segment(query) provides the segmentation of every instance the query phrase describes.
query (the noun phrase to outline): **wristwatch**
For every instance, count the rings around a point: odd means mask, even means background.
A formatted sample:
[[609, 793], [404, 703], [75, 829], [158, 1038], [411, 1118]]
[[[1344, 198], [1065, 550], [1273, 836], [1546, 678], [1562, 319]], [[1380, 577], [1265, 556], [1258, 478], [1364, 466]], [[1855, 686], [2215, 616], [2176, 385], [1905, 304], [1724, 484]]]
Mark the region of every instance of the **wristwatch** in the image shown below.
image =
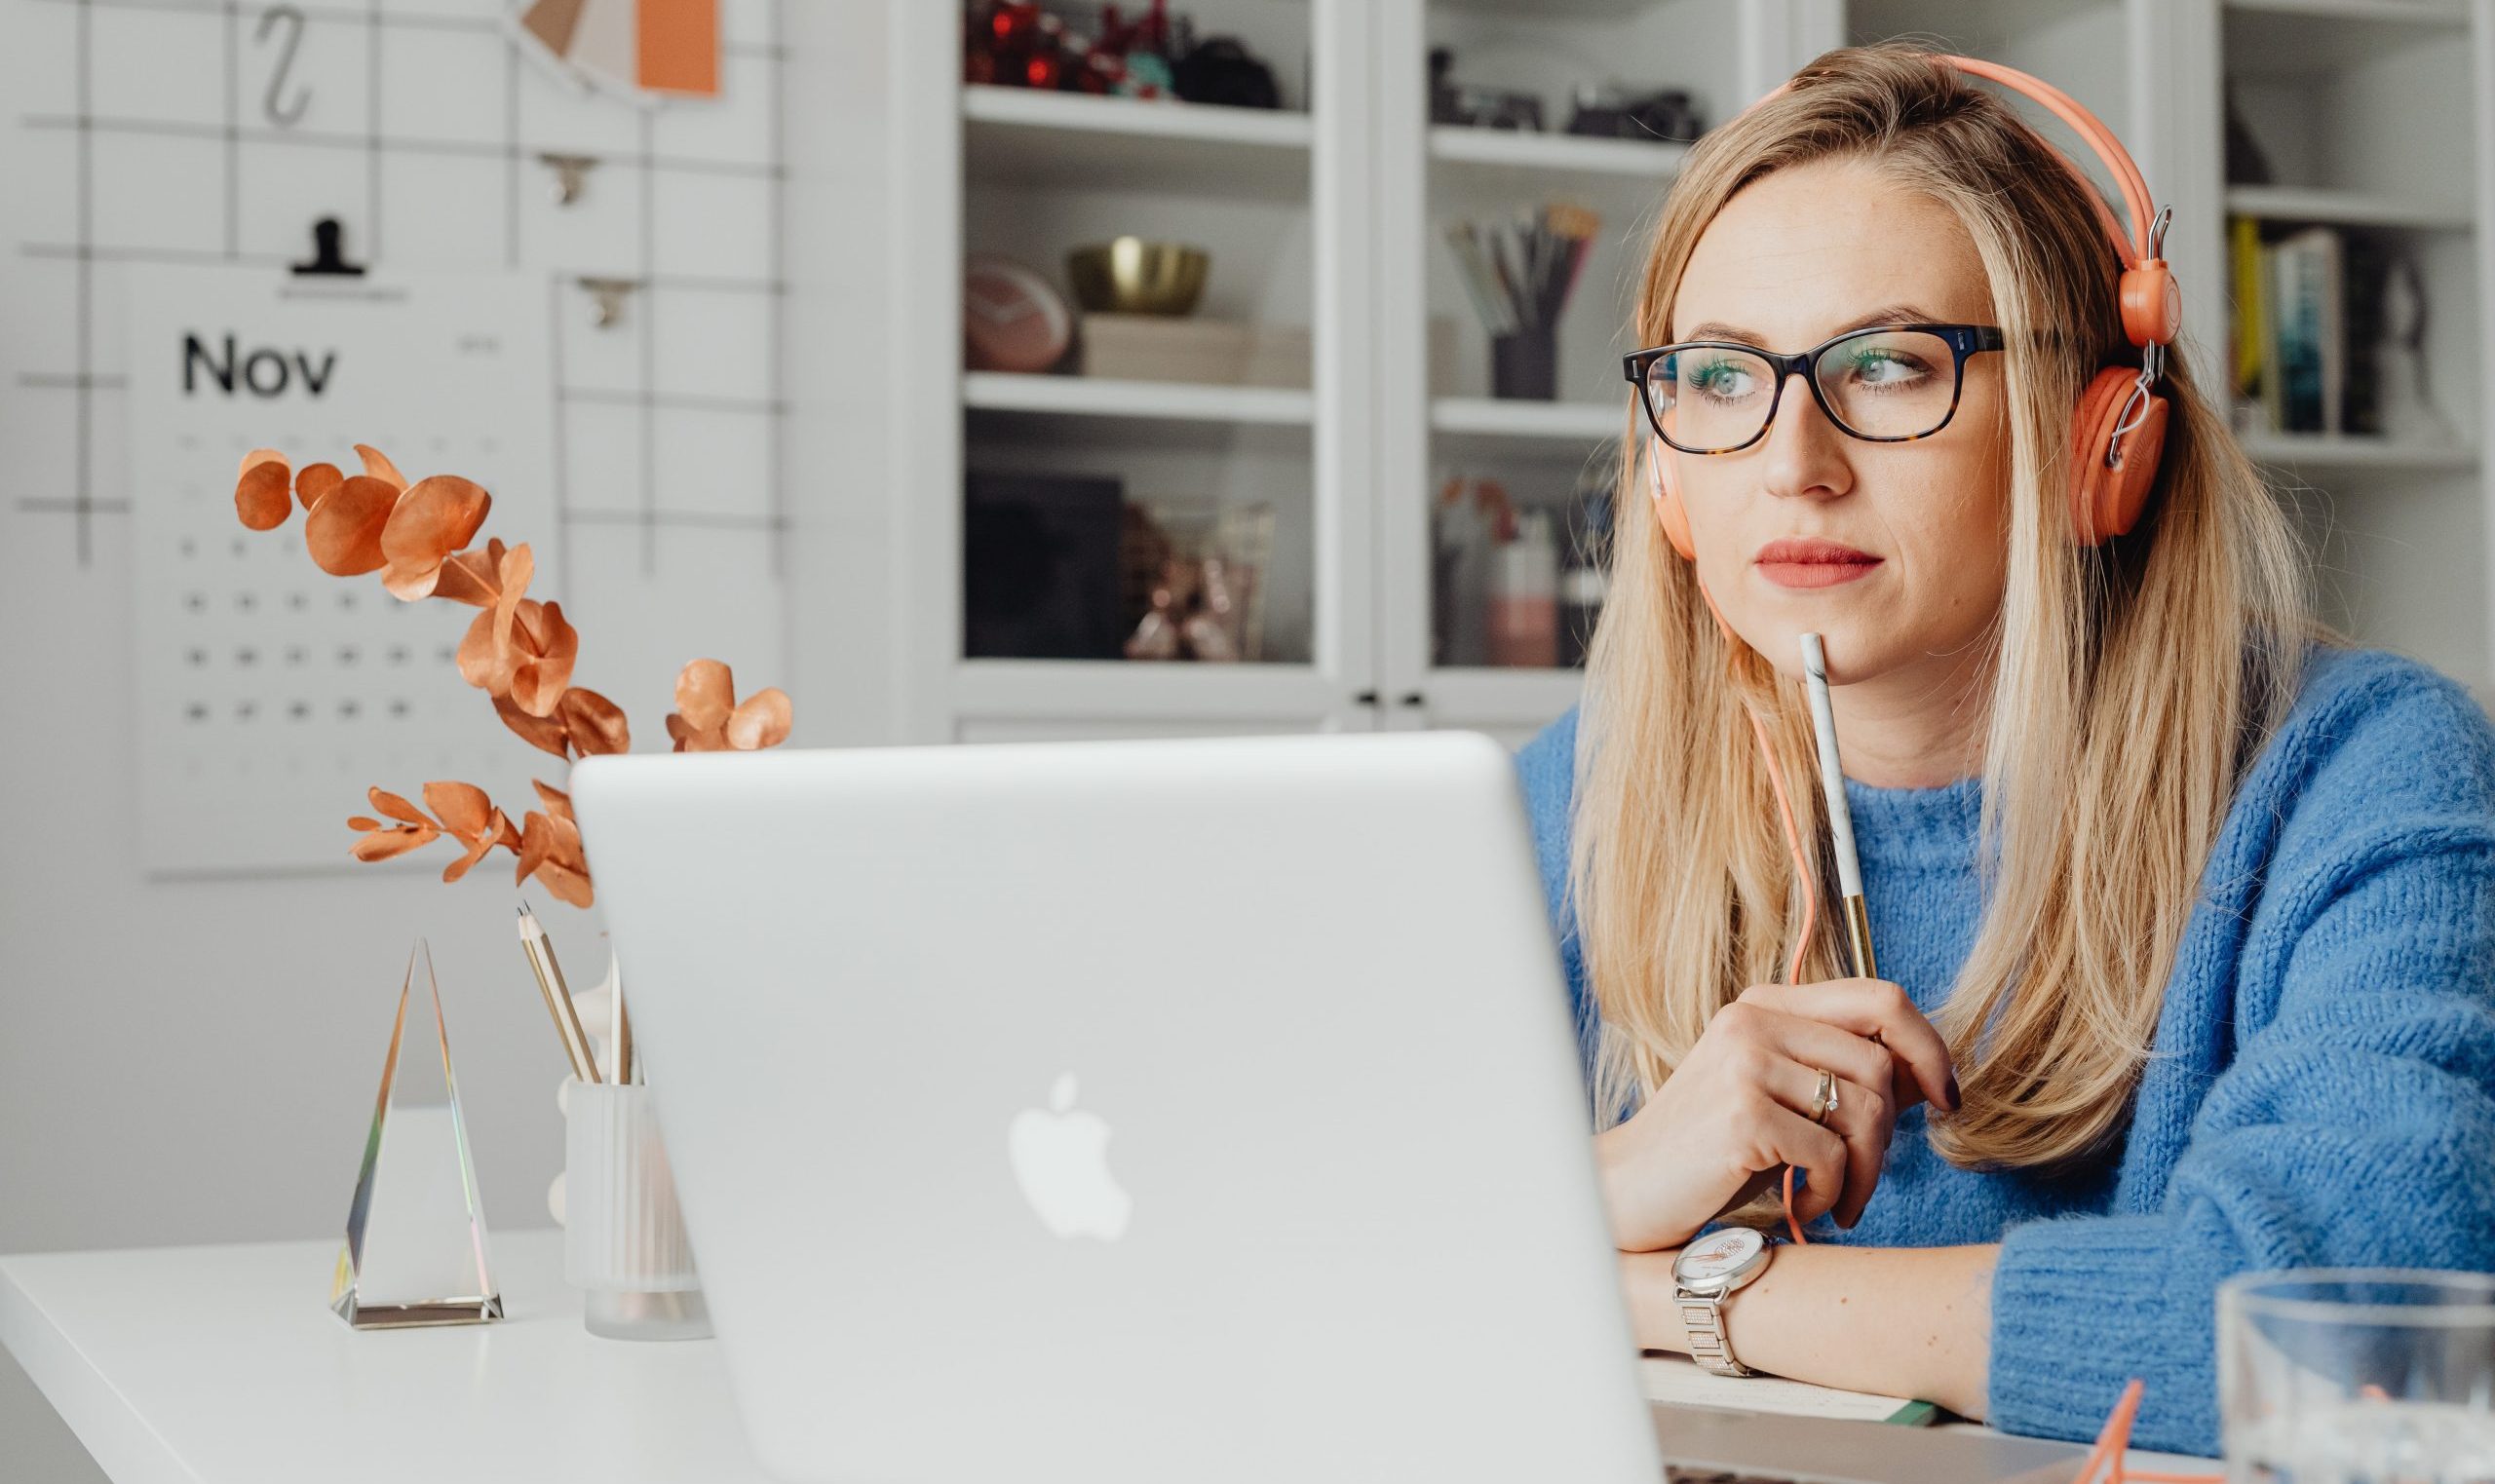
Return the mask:
[[1733, 1353], [1723, 1325], [1722, 1307], [1730, 1295], [1758, 1278], [1770, 1260], [1773, 1240], [1759, 1232], [1746, 1227], [1729, 1227], [1700, 1238], [1684, 1248], [1673, 1263], [1674, 1296], [1690, 1344], [1692, 1358], [1713, 1374], [1743, 1378], [1759, 1374], [1740, 1362]]

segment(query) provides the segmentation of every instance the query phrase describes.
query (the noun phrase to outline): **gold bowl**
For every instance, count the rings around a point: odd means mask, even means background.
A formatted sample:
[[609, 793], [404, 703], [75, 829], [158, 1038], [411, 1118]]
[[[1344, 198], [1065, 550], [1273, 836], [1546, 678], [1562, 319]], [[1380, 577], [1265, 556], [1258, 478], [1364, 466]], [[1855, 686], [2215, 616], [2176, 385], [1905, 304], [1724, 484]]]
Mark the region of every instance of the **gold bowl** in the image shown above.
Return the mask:
[[1070, 251], [1066, 265], [1076, 300], [1088, 312], [1183, 316], [1193, 311], [1202, 291], [1209, 266], [1209, 254], [1199, 247], [1128, 236]]

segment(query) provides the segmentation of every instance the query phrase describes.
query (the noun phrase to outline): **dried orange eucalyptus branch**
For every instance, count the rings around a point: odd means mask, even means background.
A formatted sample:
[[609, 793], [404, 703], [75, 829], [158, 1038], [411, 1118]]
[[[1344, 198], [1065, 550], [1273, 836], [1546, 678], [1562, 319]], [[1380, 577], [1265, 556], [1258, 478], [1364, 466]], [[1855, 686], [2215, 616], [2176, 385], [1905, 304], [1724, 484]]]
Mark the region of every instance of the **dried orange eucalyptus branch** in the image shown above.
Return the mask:
[[[557, 602], [525, 596], [535, 569], [530, 547], [494, 540], [471, 549], [492, 504], [484, 488], [455, 476], [438, 475], [410, 483], [380, 451], [358, 443], [363, 473], [349, 476], [328, 462], [310, 464], [297, 473], [277, 449], [254, 449], [242, 459], [235, 495], [238, 516], [250, 530], [275, 530], [302, 506], [307, 551], [322, 570], [342, 577], [381, 572], [384, 589], [404, 602], [436, 597], [480, 609], [456, 652], [461, 678], [486, 692], [505, 726], [528, 743], [560, 759], [630, 750], [630, 728], [624, 711], [601, 694], [569, 684], [580, 641]], [[591, 877], [567, 793], [532, 780], [543, 809], [526, 811], [518, 825], [476, 785], [443, 780], [424, 784], [425, 810], [376, 785], [367, 794], [375, 816], [352, 817], [357, 859], [389, 859], [447, 836], [466, 850], [442, 874], [454, 883], [496, 847], [517, 856], [516, 883], [534, 878], [558, 899], [586, 908], [594, 900]], [[791, 704], [784, 691], [766, 688], [739, 704], [728, 665], [705, 658], [686, 664], [675, 683], [676, 711], [665, 719], [675, 751], [750, 750], [777, 745], [790, 734]]]

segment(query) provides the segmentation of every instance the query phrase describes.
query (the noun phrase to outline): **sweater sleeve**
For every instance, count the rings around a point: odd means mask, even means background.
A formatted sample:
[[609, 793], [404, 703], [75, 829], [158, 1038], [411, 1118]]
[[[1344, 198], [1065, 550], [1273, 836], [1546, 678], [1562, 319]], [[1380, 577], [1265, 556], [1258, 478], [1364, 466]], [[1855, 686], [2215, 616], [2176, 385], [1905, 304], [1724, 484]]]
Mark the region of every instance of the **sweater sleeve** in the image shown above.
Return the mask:
[[2214, 1455], [2219, 1445], [2214, 1361], [2216, 1286], [2239, 1272], [2323, 1265], [2495, 1270], [2495, 746], [2484, 714], [2457, 688], [2411, 666], [2366, 681], [2337, 721], [2311, 730], [2300, 782], [2282, 786], [2284, 818], [2236, 961], [2232, 1060], [2213, 1078], [2153, 1210], [2034, 1221], [2005, 1234], [1992, 1285], [1989, 1421], [2013, 1432], [2090, 1437], [2129, 1378], [2146, 1381], [2136, 1445]]
[[1595, 1021], [1587, 983], [1575, 914], [1566, 890], [1571, 836], [1578, 712], [1574, 707], [1530, 740], [1517, 753], [1516, 766], [1529, 818], [1537, 861], [1577, 1034], [1582, 1065], [1590, 1079]]

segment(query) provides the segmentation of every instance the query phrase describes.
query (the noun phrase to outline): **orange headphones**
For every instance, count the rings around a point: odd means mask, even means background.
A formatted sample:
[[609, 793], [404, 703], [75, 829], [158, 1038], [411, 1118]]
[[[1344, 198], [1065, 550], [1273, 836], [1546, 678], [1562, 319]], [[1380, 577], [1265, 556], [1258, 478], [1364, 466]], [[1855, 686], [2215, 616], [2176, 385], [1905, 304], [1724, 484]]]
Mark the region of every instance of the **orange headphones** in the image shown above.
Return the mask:
[[[2073, 537], [2091, 547], [2131, 530], [2145, 508], [2159, 466], [2169, 408], [2158, 390], [2167, 347], [2180, 330], [2180, 290], [2161, 254], [2169, 209], [2152, 214], [2149, 193], [2137, 167], [2109, 129], [2069, 95], [2029, 74], [2000, 64], [1962, 56], [1936, 54], [1935, 59], [2024, 94], [2053, 111], [2086, 140], [2112, 172], [2133, 228], [2128, 235], [2083, 171], [2057, 151], [2098, 214], [2123, 265], [2118, 298], [2125, 334], [2142, 353], [2141, 366], [2111, 365], [2100, 369], [2079, 399], [2073, 422], [2069, 479]], [[1682, 559], [1695, 560], [1696, 550], [1666, 451], [1654, 448], [1650, 461], [1655, 508], [1663, 531]], [[1789, 79], [1757, 100], [1762, 103], [1793, 87]]]

